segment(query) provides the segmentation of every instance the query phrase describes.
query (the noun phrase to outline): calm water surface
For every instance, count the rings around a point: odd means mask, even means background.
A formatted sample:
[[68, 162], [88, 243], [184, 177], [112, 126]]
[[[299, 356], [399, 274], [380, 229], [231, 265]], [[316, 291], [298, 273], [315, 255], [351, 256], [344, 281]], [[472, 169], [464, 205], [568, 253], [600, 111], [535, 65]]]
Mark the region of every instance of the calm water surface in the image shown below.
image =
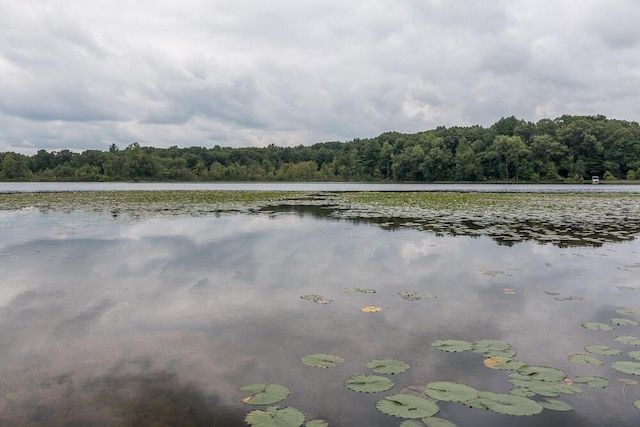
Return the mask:
[[[310, 419], [323, 418], [333, 426], [398, 426], [402, 420], [377, 412], [374, 402], [403, 388], [438, 381], [458, 381], [481, 390], [505, 393], [513, 387], [506, 381], [510, 372], [487, 369], [480, 353], [442, 353], [429, 344], [435, 339], [501, 339], [511, 343], [519, 361], [564, 369], [570, 376], [599, 375], [611, 381], [608, 389], [583, 388], [584, 394], [558, 397], [575, 408], [570, 412], [545, 411], [532, 417], [514, 417], [466, 407], [458, 403], [439, 402], [440, 416], [462, 426], [637, 426], [640, 414], [630, 403], [640, 398], [640, 386], [625, 385], [618, 380], [632, 377], [611, 369], [611, 362], [629, 357], [598, 356], [607, 362], [602, 366], [579, 366], [566, 360], [589, 344], [604, 344], [626, 351], [640, 349], [612, 341], [616, 335], [640, 335], [640, 326], [620, 326], [614, 332], [585, 330], [580, 323], [626, 317], [615, 312], [620, 308], [640, 309], [640, 244], [637, 240], [594, 247], [563, 248], [527, 242], [505, 247], [486, 237], [447, 237], [410, 229], [390, 231], [371, 224], [319, 217], [293, 212], [147, 219], [137, 220], [98, 214], [24, 211], [0, 211], [0, 425], [50, 426], [111, 425], [244, 425], [244, 415], [256, 408], [243, 404], [241, 386], [253, 383], [275, 383], [290, 387], [291, 395], [278, 405], [297, 407]], [[386, 393], [362, 394], [347, 390], [342, 381], [350, 375], [372, 373], [363, 364], [379, 358], [397, 358], [412, 365], [408, 372], [391, 376], [396, 386]], [[331, 370], [306, 367], [300, 358], [313, 353], [339, 354], [346, 361]], [[406, 301], [397, 294], [402, 290], [437, 294], [437, 299]], [[299, 297], [315, 293], [334, 301], [319, 305]], [[376, 294], [344, 293], [346, 287], [374, 288]], [[382, 307], [379, 313], [362, 313], [364, 306]]]

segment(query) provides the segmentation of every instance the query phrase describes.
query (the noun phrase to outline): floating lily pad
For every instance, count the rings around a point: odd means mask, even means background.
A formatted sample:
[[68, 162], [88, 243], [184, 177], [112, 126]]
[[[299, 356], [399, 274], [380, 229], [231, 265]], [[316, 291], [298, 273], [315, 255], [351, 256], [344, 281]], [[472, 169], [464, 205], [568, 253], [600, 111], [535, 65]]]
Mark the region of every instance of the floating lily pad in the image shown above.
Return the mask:
[[302, 358], [302, 362], [307, 366], [323, 368], [330, 368], [335, 366], [339, 363], [345, 362], [341, 356], [326, 354], [312, 354], [314, 355], [309, 355]]
[[423, 422], [415, 420], [404, 420], [400, 425], [400, 427], [424, 427], [426, 426]]
[[[528, 388], [523, 387], [519, 387], [519, 388], [512, 389], [509, 393], [517, 396], [528, 397], [532, 397], [536, 395], [536, 393], [530, 389]], [[556, 394], [559, 395], [559, 394], [560, 393]]]
[[501, 394], [484, 391], [481, 391], [478, 398], [463, 403], [474, 408], [480, 408], [507, 415], [524, 416], [534, 415], [540, 413], [543, 408], [540, 404], [528, 398], [511, 394]]
[[612, 368], [613, 368], [621, 372], [633, 375], [637, 375], [640, 376], [640, 363], [636, 362], [626, 361], [617, 361], [612, 364]]
[[370, 294], [377, 293], [377, 290], [373, 289], [365, 288], [359, 288], [355, 287], [357, 288], [343, 288], [342, 291], [344, 292], [355, 293], [359, 293]]
[[329, 423], [327, 421], [319, 419], [315, 419], [317, 420], [312, 420], [306, 423], [305, 426], [306, 427], [328, 427], [329, 425]]
[[437, 382], [428, 383], [425, 388], [425, 394], [432, 398], [437, 400], [458, 402], [462, 402], [473, 399], [478, 398], [478, 391], [471, 387], [463, 384], [445, 381]]
[[640, 351], [629, 351], [627, 354], [633, 359], [638, 360], [640, 360]]
[[512, 360], [510, 357], [496, 356], [492, 356], [484, 359], [484, 365], [489, 368], [501, 370], [513, 370], [515, 371], [525, 366], [526, 364], [525, 362], [517, 361]]
[[345, 385], [350, 389], [357, 392], [368, 393], [374, 393], [388, 390], [394, 386], [394, 382], [385, 377], [373, 375], [353, 375], [344, 380]]
[[557, 411], [570, 411], [574, 409], [568, 404], [562, 401], [554, 399], [545, 399], [545, 401], [543, 401], [539, 402], [540, 405], [546, 409]]
[[600, 366], [604, 365], [604, 362], [594, 356], [582, 354], [573, 354], [568, 356], [568, 360], [576, 364], [583, 365], [592, 364], [590, 365]]
[[494, 270], [475, 270], [480, 274], [482, 274], [490, 277], [497, 278], [503, 277], [507, 275], [504, 271]]
[[625, 385], [633, 386], [638, 385], [638, 381], [624, 378], [622, 379], [617, 380]]
[[627, 308], [624, 308], [616, 310], [619, 314], [628, 315], [636, 315], [640, 316], [640, 310], [636, 310]]
[[[574, 385], [566, 383], [562, 381], [556, 381], [554, 382], [537, 380], [517, 375], [511, 375], [508, 381], [512, 384], [523, 389], [529, 390], [531, 392], [546, 397], [556, 397], [562, 394], [581, 394], [583, 390]], [[512, 394], [516, 394], [522, 396], [527, 395], [522, 391], [515, 393], [512, 390]]]
[[529, 379], [533, 379], [541, 381], [549, 381], [551, 382], [564, 380], [567, 376], [565, 372], [555, 368], [543, 366], [527, 365], [517, 370], [517, 373]]
[[429, 293], [406, 292], [405, 292], [398, 292], [399, 295], [404, 299], [410, 301], [415, 301], [423, 299], [436, 299], [437, 297], [436, 295]]
[[252, 384], [241, 387], [241, 390], [246, 391], [253, 392], [253, 395], [244, 399], [243, 402], [252, 405], [267, 405], [275, 403], [285, 399], [289, 394], [290, 392], [288, 388], [284, 386], [276, 384]]
[[436, 340], [431, 342], [431, 345], [439, 350], [447, 352], [462, 352], [472, 350], [473, 345], [470, 342], [458, 340], [442, 339], [444, 340]]
[[609, 381], [604, 378], [592, 376], [581, 376], [573, 378], [573, 382], [578, 383], [586, 383], [588, 388], [605, 388], [609, 386]]
[[305, 417], [303, 413], [296, 408], [290, 407], [281, 408], [277, 407], [269, 407], [266, 411], [258, 410], [253, 411], [246, 415], [245, 420], [247, 423], [253, 427], [299, 427], [303, 424]]
[[307, 294], [309, 295], [304, 295], [300, 296], [301, 299], [316, 302], [314, 303], [324, 304], [328, 304], [333, 301], [332, 300], [324, 298], [323, 296], [315, 294]]
[[635, 287], [627, 286], [617, 286], [618, 289], [624, 291], [634, 291], [636, 289]]
[[630, 345], [640, 346], [640, 338], [633, 336], [618, 336], [614, 338], [614, 341]]
[[378, 373], [383, 374], [396, 374], [404, 372], [410, 369], [410, 365], [402, 361], [393, 359], [378, 359], [374, 360], [371, 360], [364, 365]]
[[484, 353], [492, 351], [505, 351], [509, 350], [512, 346], [508, 342], [497, 340], [480, 340], [473, 343], [472, 351], [479, 353]]
[[588, 345], [584, 347], [585, 351], [589, 352], [589, 353], [607, 356], [616, 356], [621, 354], [621, 351], [604, 345]]
[[378, 312], [382, 311], [382, 307], [368, 306], [367, 307], [360, 308], [362, 312], [371, 313]]
[[596, 322], [585, 322], [581, 324], [583, 328], [590, 330], [595, 330], [610, 331], [615, 329], [611, 326], [607, 324]]
[[634, 320], [622, 318], [613, 318], [609, 320], [612, 324], [620, 326], [640, 326], [640, 322]]
[[434, 402], [421, 397], [410, 394], [396, 394], [387, 396], [376, 403], [376, 407], [379, 411], [392, 416], [404, 418], [420, 418], [429, 417], [437, 413], [439, 410], [438, 406]]
[[637, 400], [632, 403], [632, 404], [636, 409], [640, 409], [640, 400]]
[[445, 419], [437, 417], [426, 417], [428, 418], [423, 418], [422, 421], [427, 427], [455, 427], [457, 426], [453, 423]]

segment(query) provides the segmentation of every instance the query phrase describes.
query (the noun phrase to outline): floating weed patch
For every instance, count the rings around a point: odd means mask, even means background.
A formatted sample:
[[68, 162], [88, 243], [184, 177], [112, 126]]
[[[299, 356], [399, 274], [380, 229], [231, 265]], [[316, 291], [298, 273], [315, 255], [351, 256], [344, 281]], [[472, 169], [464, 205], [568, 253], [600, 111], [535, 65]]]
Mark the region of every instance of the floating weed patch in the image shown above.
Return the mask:
[[594, 330], [609, 331], [614, 330], [614, 328], [608, 324], [596, 322], [584, 322], [580, 325], [584, 328], [590, 330]]
[[412, 419], [429, 417], [439, 412], [439, 407], [433, 402], [422, 397], [411, 394], [394, 394], [381, 399], [376, 404], [376, 408], [383, 413], [393, 416], [403, 418], [410, 418]]
[[247, 423], [253, 427], [300, 427], [304, 423], [305, 417], [303, 413], [296, 408], [290, 407], [281, 408], [274, 406], [275, 407], [270, 407], [265, 410], [255, 410], [246, 415], [245, 420]]
[[394, 359], [377, 359], [369, 361], [365, 365], [366, 367], [372, 369], [374, 372], [382, 374], [398, 374], [406, 371], [410, 369], [410, 365], [402, 361]]
[[285, 399], [289, 395], [290, 391], [287, 387], [276, 384], [252, 384], [241, 387], [241, 390], [252, 392], [254, 394], [242, 400], [244, 403], [252, 405], [267, 405], [275, 403]]
[[432, 346], [441, 351], [448, 352], [462, 352], [472, 350], [473, 344], [467, 341], [444, 339], [439, 340], [435, 340], [430, 343]]
[[321, 304], [328, 304], [332, 302], [332, 300], [326, 298], [320, 295], [316, 294], [307, 294], [309, 295], [304, 295], [300, 296], [301, 299]]
[[355, 293], [372, 294], [377, 293], [377, 290], [373, 289], [365, 288], [359, 288], [355, 287], [357, 288], [343, 288], [342, 291], [344, 292], [351, 293]]
[[410, 301], [415, 301], [423, 299], [436, 299], [437, 297], [436, 295], [429, 293], [406, 292], [401, 291], [397, 293], [405, 300]]
[[311, 367], [328, 368], [334, 367], [338, 364], [344, 362], [344, 360], [341, 356], [326, 354], [312, 354], [314, 355], [309, 355], [302, 358], [302, 362], [306, 365]]
[[394, 382], [385, 377], [374, 375], [353, 375], [344, 380], [344, 384], [351, 390], [362, 393], [373, 393], [382, 392], [388, 390], [394, 386]]
[[495, 278], [502, 278], [508, 276], [506, 275], [508, 274], [503, 271], [495, 270], [476, 270], [477, 273], [487, 276]]

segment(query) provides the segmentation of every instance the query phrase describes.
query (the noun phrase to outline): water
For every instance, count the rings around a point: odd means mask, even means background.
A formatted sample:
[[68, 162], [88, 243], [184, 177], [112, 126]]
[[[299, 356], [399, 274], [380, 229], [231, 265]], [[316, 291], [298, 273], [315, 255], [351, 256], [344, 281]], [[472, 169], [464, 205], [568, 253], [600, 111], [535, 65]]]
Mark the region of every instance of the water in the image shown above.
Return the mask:
[[[376, 411], [375, 402], [406, 387], [437, 381], [457, 381], [485, 391], [509, 392], [508, 372], [485, 368], [480, 353], [442, 353], [429, 344], [435, 339], [498, 339], [510, 342], [520, 361], [564, 369], [569, 376], [598, 375], [612, 383], [607, 389], [584, 389], [583, 394], [558, 397], [575, 408], [572, 412], [545, 411], [532, 417], [514, 417], [440, 401], [440, 416], [462, 426], [566, 426], [637, 425], [638, 412], [630, 403], [640, 398], [640, 386], [625, 385], [618, 380], [632, 377], [611, 369], [612, 362], [629, 357], [600, 356], [604, 366], [579, 366], [566, 359], [590, 344], [604, 344], [627, 351], [640, 349], [612, 341], [616, 335], [640, 335], [640, 326], [622, 326], [613, 331], [589, 331], [580, 326], [583, 321], [607, 322], [612, 318], [640, 318], [616, 313], [619, 308], [640, 309], [640, 241], [565, 248], [531, 241], [505, 246], [486, 236], [443, 236], [406, 227], [391, 230], [365, 219], [342, 219], [307, 214], [290, 206], [287, 211], [209, 216], [134, 219], [94, 213], [25, 210], [0, 212], [0, 417], [0, 425], [50, 426], [61, 425], [244, 425], [243, 416], [257, 408], [243, 404], [241, 386], [254, 383], [278, 383], [290, 387], [291, 395], [279, 405], [297, 407], [310, 419], [323, 418], [333, 426], [398, 426], [402, 420]], [[350, 375], [372, 373], [363, 364], [379, 358], [397, 358], [412, 365], [408, 372], [390, 376], [396, 387], [385, 393], [363, 394], [347, 390], [342, 381]], [[313, 353], [339, 354], [346, 361], [332, 369], [305, 367], [300, 358]], [[405, 302], [397, 293], [403, 291], [430, 292], [439, 298]], [[320, 305], [299, 297], [317, 293], [333, 302]], [[376, 294], [346, 293], [342, 288], [375, 288]], [[361, 312], [366, 305], [383, 308], [378, 314]]]
[[482, 183], [448, 184], [404, 183], [387, 184], [373, 183], [327, 182], [224, 182], [202, 183], [133, 183], [111, 182], [107, 183], [65, 182], [8, 183], [3, 181], [0, 185], [0, 193], [27, 192], [95, 191], [136, 190], [229, 190], [268, 191], [385, 191], [404, 192], [408, 191], [435, 192], [451, 191], [456, 192], [520, 192], [543, 193], [621, 193], [640, 194], [640, 185], [574, 184], [486, 184]]

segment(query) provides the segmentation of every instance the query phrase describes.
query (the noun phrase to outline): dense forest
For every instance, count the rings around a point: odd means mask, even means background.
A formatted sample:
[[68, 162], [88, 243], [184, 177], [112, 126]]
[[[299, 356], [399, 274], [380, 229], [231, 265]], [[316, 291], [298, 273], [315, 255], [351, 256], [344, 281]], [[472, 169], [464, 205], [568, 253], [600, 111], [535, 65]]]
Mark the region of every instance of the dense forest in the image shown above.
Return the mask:
[[640, 179], [640, 127], [638, 123], [612, 119], [601, 116], [564, 116], [554, 119], [543, 119], [535, 123], [511, 117], [501, 119], [488, 128], [480, 126], [438, 128], [414, 134], [391, 132], [369, 139], [357, 139], [346, 142], [322, 142], [310, 146], [282, 147], [277, 146], [237, 148], [224, 147], [154, 148], [132, 143], [122, 150], [113, 143], [108, 151], [90, 150], [79, 153], [66, 150], [48, 152], [44, 149], [31, 156], [10, 152], [0, 153], [0, 179], [6, 181], [298, 181], [486, 181], [513, 182], [581, 182], [596, 174], [603, 179]]

